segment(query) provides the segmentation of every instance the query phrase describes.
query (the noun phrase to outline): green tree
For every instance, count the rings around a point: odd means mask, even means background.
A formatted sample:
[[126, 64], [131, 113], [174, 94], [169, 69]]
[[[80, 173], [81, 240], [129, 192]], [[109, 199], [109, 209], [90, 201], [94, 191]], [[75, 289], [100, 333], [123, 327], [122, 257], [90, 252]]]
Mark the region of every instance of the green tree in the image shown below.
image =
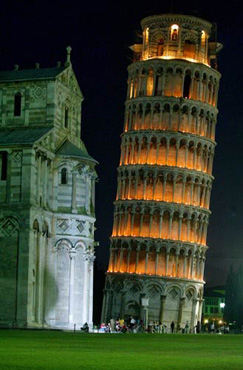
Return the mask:
[[227, 276], [226, 285], [226, 291], [225, 304], [224, 317], [225, 321], [231, 323], [236, 322], [236, 327], [241, 328], [243, 324], [243, 269], [242, 265], [237, 271], [234, 271], [233, 267], [231, 266]]

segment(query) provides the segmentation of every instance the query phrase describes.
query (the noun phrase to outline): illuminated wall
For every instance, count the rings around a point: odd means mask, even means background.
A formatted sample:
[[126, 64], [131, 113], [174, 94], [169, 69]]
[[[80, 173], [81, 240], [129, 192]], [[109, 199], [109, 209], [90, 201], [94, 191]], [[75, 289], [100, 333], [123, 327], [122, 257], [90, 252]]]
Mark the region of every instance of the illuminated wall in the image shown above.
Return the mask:
[[[130, 302], [133, 308], [140, 304], [138, 299], [130, 301], [128, 292], [132, 291], [135, 298], [137, 290], [141, 290], [140, 297], [145, 296], [151, 298], [151, 307], [153, 318], [168, 321], [172, 318], [178, 323], [185, 321], [188, 316], [192, 326], [201, 313], [202, 303], [195, 303], [202, 295], [207, 233], [210, 212], [209, 208], [213, 177], [212, 172], [215, 144], [215, 131], [217, 115], [217, 102], [220, 74], [208, 65], [217, 57], [212, 52], [209, 40], [211, 25], [207, 22], [194, 17], [173, 15], [162, 15], [145, 18], [141, 23], [143, 30], [143, 44], [130, 47], [134, 52], [134, 62], [128, 68], [128, 82], [127, 99], [125, 107], [124, 131], [121, 137], [121, 152], [118, 176], [117, 196], [114, 206], [114, 220], [111, 241], [110, 258], [106, 286], [107, 292], [113, 292], [109, 304], [111, 308], [107, 308], [107, 296], [104, 302], [103, 318], [107, 317], [114, 312], [118, 315], [120, 310], [125, 315], [129, 312]], [[128, 274], [139, 281], [130, 289], [129, 281], [125, 284]], [[163, 296], [161, 284], [173, 284]], [[175, 317], [169, 312], [178, 296], [178, 307], [171, 310], [177, 313]], [[179, 291], [186, 284], [193, 284], [183, 294]], [[156, 278], [157, 283], [151, 289], [148, 282]], [[155, 303], [156, 290], [162, 297]], [[160, 312], [168, 312], [167, 320]], [[145, 288], [139, 288], [139, 284], [144, 284]], [[122, 304], [116, 303], [121, 298]]]

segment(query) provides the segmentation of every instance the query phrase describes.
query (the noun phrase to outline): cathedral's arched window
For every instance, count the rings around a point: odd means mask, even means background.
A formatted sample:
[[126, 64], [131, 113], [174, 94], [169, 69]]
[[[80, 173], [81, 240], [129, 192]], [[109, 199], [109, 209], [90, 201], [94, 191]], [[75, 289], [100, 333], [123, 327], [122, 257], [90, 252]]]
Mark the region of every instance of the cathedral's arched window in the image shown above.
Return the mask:
[[14, 116], [21, 116], [21, 95], [20, 93], [16, 93], [15, 95], [14, 102]]
[[188, 70], [187, 72], [184, 80], [183, 93], [183, 97], [185, 98], [189, 98], [190, 94], [190, 90], [191, 80], [190, 72]]
[[64, 120], [64, 127], [67, 128], [68, 128], [69, 122], [69, 111], [68, 107], [65, 107]]
[[3, 181], [5, 181], [7, 178], [7, 152], [5, 151], [1, 152], [0, 153], [0, 177], [1, 175], [0, 179]]
[[61, 184], [67, 184], [67, 169], [66, 168], [62, 168], [61, 173]]
[[176, 41], [178, 38], [178, 34], [179, 26], [175, 24], [171, 26], [171, 39], [172, 41]]

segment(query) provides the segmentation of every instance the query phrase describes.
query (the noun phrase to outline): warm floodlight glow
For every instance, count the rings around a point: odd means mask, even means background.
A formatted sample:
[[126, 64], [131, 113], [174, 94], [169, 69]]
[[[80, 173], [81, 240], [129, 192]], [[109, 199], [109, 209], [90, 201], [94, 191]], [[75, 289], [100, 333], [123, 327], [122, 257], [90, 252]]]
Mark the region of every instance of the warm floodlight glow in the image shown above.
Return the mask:
[[[124, 316], [130, 316], [133, 311], [138, 316], [149, 312], [152, 320], [155, 310], [148, 309], [148, 299], [143, 297], [150, 297], [150, 305], [157, 310], [155, 320], [170, 326], [169, 307], [174, 306], [176, 326], [184, 327], [187, 320], [191, 330], [201, 318], [203, 299], [204, 270], [211, 190], [213, 181], [212, 169], [215, 146], [216, 113], [219, 76], [209, 64], [208, 42], [209, 36], [207, 23], [190, 17], [184, 19], [177, 15], [170, 15], [160, 20], [160, 16], [146, 19], [142, 24], [143, 30], [143, 43], [133, 45], [134, 61], [129, 67], [127, 97], [125, 112], [124, 132], [121, 136], [121, 154], [118, 175], [117, 197], [114, 203], [114, 219], [109, 268], [111, 272], [107, 292], [111, 289], [109, 284], [114, 284], [113, 295], [117, 299], [114, 306], [112, 297], [106, 299], [104, 312], [115, 317], [119, 311]], [[121, 290], [128, 291], [133, 300], [131, 304], [120, 294]], [[179, 287], [190, 282], [190, 286], [181, 294]], [[167, 291], [160, 284], [169, 284]], [[203, 323], [208, 324], [212, 320], [204, 319]]]

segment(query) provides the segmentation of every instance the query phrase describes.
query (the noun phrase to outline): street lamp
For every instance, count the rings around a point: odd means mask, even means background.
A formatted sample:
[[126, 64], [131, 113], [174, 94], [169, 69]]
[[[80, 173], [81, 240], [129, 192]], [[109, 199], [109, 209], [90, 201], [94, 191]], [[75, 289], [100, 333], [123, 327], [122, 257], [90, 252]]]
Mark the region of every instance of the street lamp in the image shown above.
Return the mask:
[[149, 329], [148, 328], [148, 313], [149, 299], [147, 298], [142, 298], [142, 305], [144, 309], [144, 322], [145, 330]]

